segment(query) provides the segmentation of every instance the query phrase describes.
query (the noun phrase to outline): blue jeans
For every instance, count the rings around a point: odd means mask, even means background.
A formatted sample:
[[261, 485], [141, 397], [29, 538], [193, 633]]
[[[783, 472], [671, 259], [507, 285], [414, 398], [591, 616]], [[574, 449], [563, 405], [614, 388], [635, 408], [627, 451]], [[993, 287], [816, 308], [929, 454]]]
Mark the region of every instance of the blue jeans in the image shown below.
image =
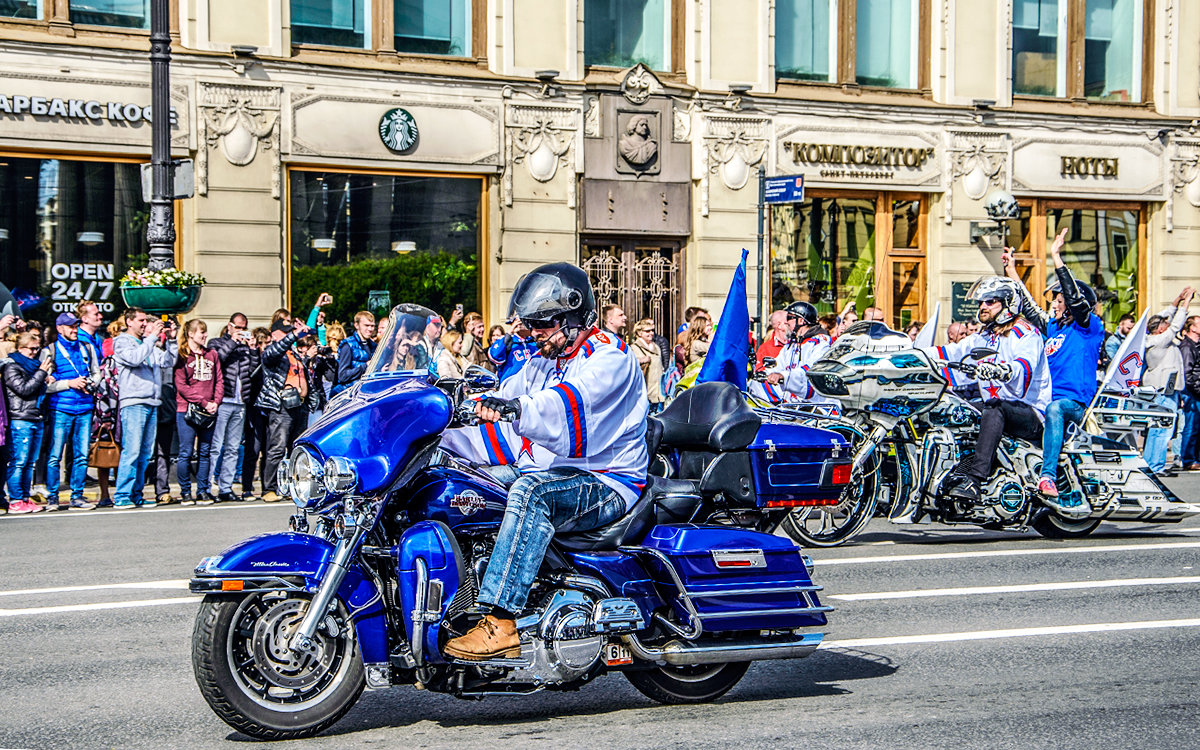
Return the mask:
[[71, 415], [57, 410], [54, 414], [51, 437], [50, 453], [47, 464], [47, 490], [50, 502], [57, 502], [59, 498], [59, 489], [61, 476], [60, 465], [64, 448], [70, 442], [72, 457], [70, 464], [69, 481], [72, 501], [82, 501], [84, 497], [84, 484], [86, 477], [87, 463], [91, 437], [92, 412]]
[[556, 530], [584, 531], [601, 527], [618, 519], [626, 513], [625, 502], [618, 493], [591, 474], [578, 469], [560, 468], [524, 475], [515, 481], [510, 489], [505, 513], [494, 548], [480, 587], [478, 601], [516, 613], [525, 607], [529, 592], [551, 540]]
[[[216, 424], [202, 431], [196, 429], [186, 421], [184, 412], [176, 412], [176, 427], [179, 445], [176, 468], [181, 494], [186, 497], [191, 495], [191, 474], [190, 463], [193, 452], [197, 451], [198, 461], [196, 483], [198, 493], [208, 493], [210, 489], [211, 444]], [[196, 442], [200, 443], [197, 450]]]
[[1041, 477], [1056, 480], [1057, 468], [1064, 440], [1067, 424], [1080, 424], [1087, 406], [1071, 399], [1059, 399], [1051, 402], [1047, 408], [1045, 414], [1042, 452], [1043, 458]]
[[1185, 467], [1192, 464], [1200, 463], [1200, 398], [1186, 392], [1182, 394], [1180, 411], [1184, 421], [1182, 436], [1181, 457], [1181, 462]]
[[[1168, 447], [1175, 431], [1173, 426], [1169, 428], [1153, 428], [1148, 430], [1143, 452], [1143, 456], [1152, 471], [1159, 474], [1164, 470], [1165, 466]], [[1155, 397], [1154, 403], [1177, 412], [1178, 408], [1178, 401], [1175, 395], [1169, 397], [1160, 394]]]
[[131, 503], [141, 503], [147, 465], [153, 453], [157, 427], [157, 417], [158, 407], [144, 404], [131, 404], [120, 407], [120, 417], [122, 436], [122, 449], [117, 473], [116, 488], [113, 497], [114, 505], [127, 505]]
[[40, 453], [43, 425], [42, 421], [34, 421], [14, 419], [10, 423], [10, 457], [6, 481], [9, 502], [29, 499], [34, 465]]
[[212, 456], [213, 472], [216, 479], [219, 493], [232, 493], [232, 485], [240, 463], [238, 456], [243, 437], [245, 414], [245, 408], [242, 404], [222, 402], [218, 407], [217, 418], [213, 433], [210, 456]]

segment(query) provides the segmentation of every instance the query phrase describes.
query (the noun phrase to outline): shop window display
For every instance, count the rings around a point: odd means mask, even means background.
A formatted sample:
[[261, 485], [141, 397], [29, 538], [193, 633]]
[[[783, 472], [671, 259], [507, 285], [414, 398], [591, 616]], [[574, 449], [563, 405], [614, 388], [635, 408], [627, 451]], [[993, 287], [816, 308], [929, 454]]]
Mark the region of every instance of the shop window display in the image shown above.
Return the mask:
[[107, 320], [123, 309], [118, 281], [128, 269], [147, 265], [149, 248], [144, 235], [150, 209], [142, 200], [138, 163], [120, 163], [0, 156], [0, 280], [32, 305], [26, 309], [27, 317], [50, 322], [60, 312], [71, 310], [84, 298], [98, 302]]
[[[1076, 277], [1092, 285], [1103, 305], [1102, 316], [1107, 326], [1112, 327], [1123, 314], [1138, 314], [1139, 211], [1130, 209], [1106, 210], [1050, 207], [1047, 211], [1047, 243], [1064, 227], [1069, 227], [1068, 240], [1061, 253], [1065, 263]], [[1054, 270], [1049, 266], [1047, 277], [1048, 283]]]
[[335, 303], [325, 309], [330, 319], [348, 321], [357, 310], [368, 308], [368, 301], [387, 299], [392, 305], [401, 302], [419, 303], [447, 315], [459, 302], [468, 310], [479, 309], [482, 178], [367, 174], [296, 170], [289, 172], [290, 250], [291, 260], [290, 307], [305, 310], [322, 291], [332, 293]]
[[822, 314], [838, 312], [848, 300], [853, 300], [859, 310], [875, 305], [876, 201], [873, 195], [868, 198], [811, 198], [801, 203], [771, 207], [772, 309], [779, 309], [796, 300], [812, 301]]

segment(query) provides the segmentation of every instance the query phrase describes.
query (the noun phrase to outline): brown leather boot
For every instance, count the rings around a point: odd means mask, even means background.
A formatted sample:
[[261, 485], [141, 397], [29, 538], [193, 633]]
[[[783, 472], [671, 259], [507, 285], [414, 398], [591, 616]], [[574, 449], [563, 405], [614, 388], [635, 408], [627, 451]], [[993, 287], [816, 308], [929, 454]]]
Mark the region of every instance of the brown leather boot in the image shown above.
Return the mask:
[[499, 619], [489, 614], [474, 627], [465, 634], [449, 641], [444, 648], [445, 654], [458, 659], [476, 661], [500, 657], [512, 658], [520, 655], [521, 651], [519, 638], [513, 619]]

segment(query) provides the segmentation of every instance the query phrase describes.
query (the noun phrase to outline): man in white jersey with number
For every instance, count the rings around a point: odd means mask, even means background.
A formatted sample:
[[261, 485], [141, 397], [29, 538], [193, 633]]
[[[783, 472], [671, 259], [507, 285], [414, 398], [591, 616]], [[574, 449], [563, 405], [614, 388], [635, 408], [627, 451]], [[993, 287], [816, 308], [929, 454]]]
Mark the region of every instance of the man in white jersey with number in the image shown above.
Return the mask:
[[[521, 279], [514, 290], [510, 310], [531, 332], [539, 353], [491, 395], [482, 399], [475, 410], [481, 424], [471, 442], [482, 446], [487, 457], [500, 457], [496, 463], [518, 464], [524, 473], [510, 487], [506, 511], [478, 596], [478, 604], [491, 610], [472, 630], [446, 643], [445, 653], [458, 659], [473, 660], [518, 656], [521, 648], [514, 620], [523, 607], [555, 530], [583, 531], [603, 527], [627, 514], [645, 487], [648, 461], [645, 439], [648, 404], [641, 369], [623, 341], [596, 328], [595, 298], [585, 271], [568, 263], [543, 265]], [[508, 417], [513, 422], [502, 429], [496, 423]]]

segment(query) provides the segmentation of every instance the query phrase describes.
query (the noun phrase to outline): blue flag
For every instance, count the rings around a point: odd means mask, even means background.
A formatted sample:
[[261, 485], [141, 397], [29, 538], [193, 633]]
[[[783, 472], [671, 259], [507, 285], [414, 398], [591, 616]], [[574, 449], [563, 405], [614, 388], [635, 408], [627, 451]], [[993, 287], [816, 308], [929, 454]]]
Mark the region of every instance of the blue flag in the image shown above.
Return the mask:
[[748, 309], [746, 283], [746, 260], [749, 252], [743, 248], [740, 264], [734, 274], [730, 289], [721, 314], [716, 332], [697, 378], [697, 383], [723, 381], [736, 385], [741, 390], [745, 390], [747, 385], [748, 355], [750, 320]]

